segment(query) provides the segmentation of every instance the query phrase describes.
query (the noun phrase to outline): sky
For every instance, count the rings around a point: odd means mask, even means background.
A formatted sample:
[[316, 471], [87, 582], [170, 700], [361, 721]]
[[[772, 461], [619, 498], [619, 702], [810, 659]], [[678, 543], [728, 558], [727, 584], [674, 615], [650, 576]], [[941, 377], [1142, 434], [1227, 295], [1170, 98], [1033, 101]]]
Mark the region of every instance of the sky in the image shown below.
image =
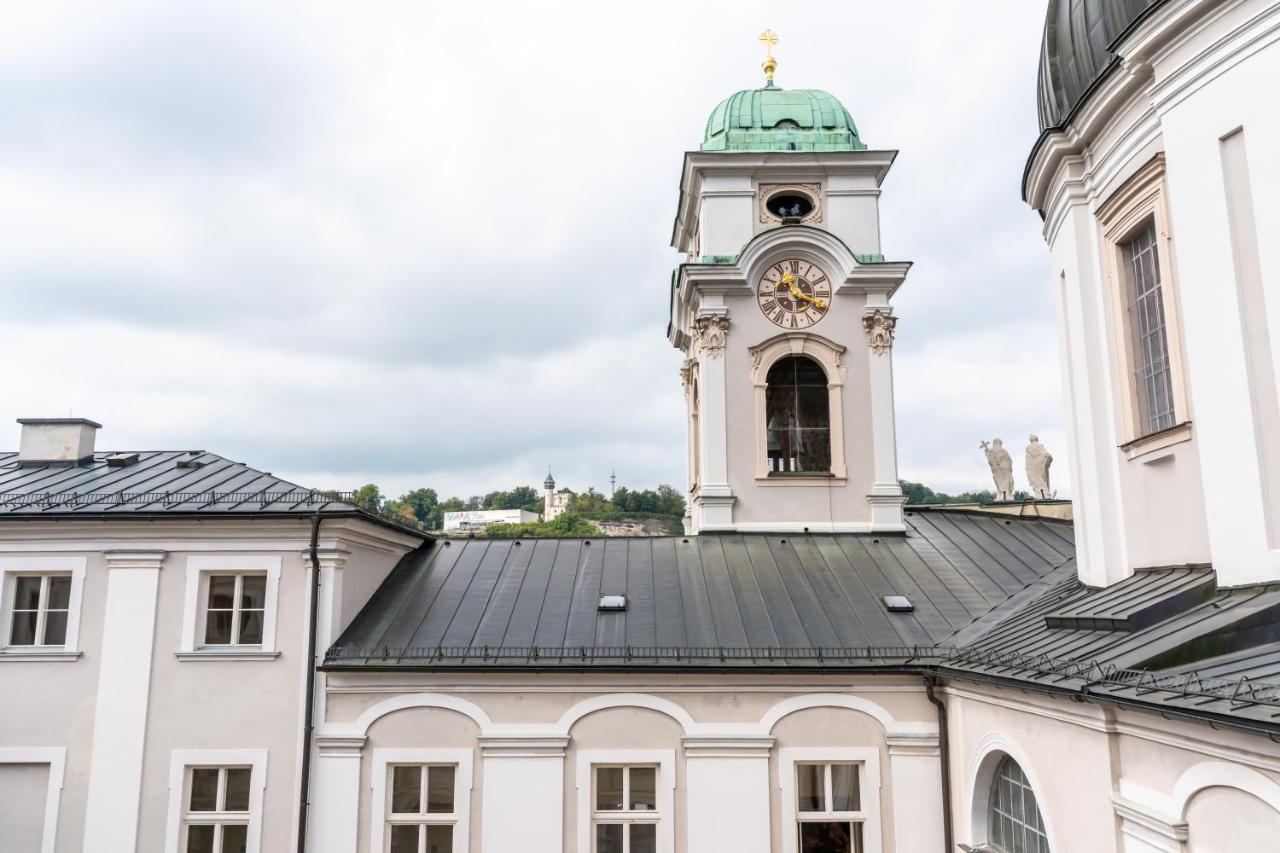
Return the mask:
[[979, 440], [1002, 436], [1018, 459], [1031, 431], [1056, 455], [1055, 487], [1069, 493], [1056, 330], [1048, 260], [1038, 216], [1020, 201], [1021, 170], [1037, 134], [1034, 83], [1045, 4], [1029, 0], [778, 2], [259, 2], [5, 4], [0, 13], [0, 326], [8, 357], [0, 373], [0, 448], [18, 445], [17, 417], [84, 416], [101, 422], [98, 449], [206, 449], [315, 488], [351, 488], [373, 481], [391, 496], [422, 485], [462, 496], [542, 481], [549, 465], [563, 487], [606, 489], [611, 468], [632, 488], [687, 482], [680, 356], [665, 339], [670, 272], [680, 259], [669, 244], [683, 152], [697, 148], [710, 110], [733, 91], [762, 85], [760, 30], [777, 30], [778, 86], [827, 89], [846, 105], [870, 147], [901, 151], [880, 197], [885, 255], [915, 263], [894, 304], [899, 320], [894, 360], [900, 475], [949, 492], [991, 486]]

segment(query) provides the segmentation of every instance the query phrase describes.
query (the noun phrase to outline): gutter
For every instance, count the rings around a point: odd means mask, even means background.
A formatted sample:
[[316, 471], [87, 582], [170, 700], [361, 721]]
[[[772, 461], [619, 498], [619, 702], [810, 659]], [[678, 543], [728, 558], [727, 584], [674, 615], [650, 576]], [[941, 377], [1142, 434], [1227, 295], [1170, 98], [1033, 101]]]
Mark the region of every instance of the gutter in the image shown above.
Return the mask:
[[931, 674], [923, 674], [923, 678], [927, 699], [937, 707], [939, 734], [940, 767], [944, 829], [944, 853], [954, 850], [952, 808], [947, 711], [945, 702], [935, 694], [936, 676]]
[[318, 541], [322, 514], [318, 511], [313, 515], [309, 550], [312, 572], [309, 596], [307, 668], [306, 689], [303, 726], [302, 761], [300, 772], [298, 809], [299, 821], [297, 829], [297, 853], [305, 853], [309, 803], [309, 783], [314, 723], [314, 701], [317, 664], [316, 654], [317, 638], [317, 621], [320, 568], [318, 556]]

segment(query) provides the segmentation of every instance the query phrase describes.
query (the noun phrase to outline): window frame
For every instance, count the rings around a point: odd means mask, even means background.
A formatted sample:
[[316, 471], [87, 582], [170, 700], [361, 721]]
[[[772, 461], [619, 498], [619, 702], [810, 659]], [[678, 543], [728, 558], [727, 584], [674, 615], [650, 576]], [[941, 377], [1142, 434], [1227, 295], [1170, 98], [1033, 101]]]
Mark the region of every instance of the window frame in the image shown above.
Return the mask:
[[[607, 762], [591, 764], [589, 771], [591, 776], [591, 842], [593, 846], [591, 853], [600, 853], [595, 846], [596, 828], [602, 825], [617, 825], [625, 827], [623, 839], [623, 853], [630, 853], [630, 827], [637, 825], [654, 826], [655, 846], [658, 829], [661, 825], [663, 816], [658, 803], [658, 780], [661, 775], [661, 769], [657, 764], [639, 763], [618, 763]], [[655, 805], [653, 810], [646, 811], [626, 807], [630, 800], [631, 778], [634, 770], [652, 770], [654, 774]], [[600, 809], [599, 804], [599, 771], [621, 769], [623, 782], [623, 809]]]
[[417, 820], [398, 822], [419, 825], [432, 823], [449, 824], [454, 827], [453, 846], [454, 853], [467, 853], [470, 848], [470, 818], [473, 778], [473, 749], [460, 749], [379, 748], [372, 751], [371, 786], [370, 852], [385, 853], [389, 850], [391, 817], [391, 776], [394, 767], [403, 765], [436, 766], [452, 765], [455, 769], [454, 810], [451, 814], [437, 813], [420, 814]]
[[[1121, 449], [1131, 458], [1191, 439], [1191, 416], [1184, 363], [1178, 289], [1172, 259], [1173, 246], [1166, 200], [1164, 155], [1160, 153], [1135, 173], [1098, 208], [1097, 219], [1102, 233], [1105, 287], [1111, 349], [1115, 356], [1112, 367], [1119, 405]], [[1150, 432], [1143, 421], [1136, 371], [1135, 343], [1129, 301], [1132, 275], [1126, 257], [1126, 246], [1150, 225], [1154, 227], [1156, 265], [1168, 356], [1174, 425]]]
[[[221, 851], [225, 828], [235, 826], [246, 826], [246, 839], [251, 815], [250, 807], [247, 802], [245, 810], [227, 810], [225, 799], [229, 771], [248, 769], [252, 778], [252, 768], [241, 765], [189, 765], [184, 768], [183, 779], [183, 788], [179, 850], [185, 851], [188, 846], [190, 831], [193, 826], [212, 826], [214, 831], [213, 840], [213, 851]], [[215, 808], [207, 811], [194, 811], [191, 806], [191, 797], [194, 787], [194, 777], [197, 770], [214, 770], [217, 775], [217, 789], [215, 795]], [[222, 808], [217, 808], [216, 804], [221, 804]]]
[[[843, 415], [843, 389], [848, 367], [847, 348], [812, 332], [793, 331], [778, 334], [749, 349], [751, 358], [750, 375], [755, 391], [756, 425], [756, 456], [755, 479], [758, 484], [772, 486], [844, 485], [847, 481], [847, 472]], [[831, 459], [829, 472], [823, 472], [771, 475], [769, 470], [768, 443], [767, 377], [770, 370], [781, 359], [794, 356], [806, 357], [816, 362], [826, 375], [828, 392], [828, 423]]]
[[[41, 556], [35, 557], [0, 555], [0, 660], [74, 660], [80, 656], [79, 627], [87, 560], [85, 556]], [[11, 645], [10, 640], [12, 629], [17, 577], [70, 576], [71, 582], [67, 611], [67, 625], [63, 643], [56, 645]], [[42, 601], [48, 585], [42, 581]]]
[[[880, 751], [876, 748], [818, 748], [782, 748], [778, 750], [777, 770], [781, 801], [782, 821], [782, 853], [799, 853], [799, 827], [806, 816], [829, 816], [830, 821], [844, 821], [843, 814], [857, 814], [863, 826], [863, 853], [883, 853], [883, 831], [880, 810]], [[797, 774], [800, 764], [861, 764], [858, 781], [859, 795], [861, 808], [859, 812], [799, 812]], [[829, 788], [829, 770], [824, 772], [824, 784]]]
[[836, 766], [847, 766], [855, 768], [859, 804], [863, 804], [862, 784], [865, 773], [864, 765], [860, 762], [848, 761], [798, 761], [792, 766], [797, 775], [801, 766], [817, 766], [822, 768], [824, 795], [824, 809], [820, 811], [801, 811], [798, 803], [799, 793], [798, 779], [796, 793], [796, 815], [793, 829], [797, 834], [802, 826], [807, 823], [839, 823], [858, 824], [862, 826], [864, 835], [863, 843], [865, 847], [865, 826], [867, 815], [865, 809], [849, 810], [836, 810], [832, 808], [833, 796], [832, 768]]
[[[607, 822], [656, 823], [656, 853], [675, 853], [675, 750], [604, 749], [599, 750], [578, 750], [575, 768], [577, 793], [577, 849], [583, 853], [594, 852], [594, 830], [597, 814], [608, 815]], [[595, 768], [600, 767], [619, 767], [656, 767], [655, 789], [656, 811], [644, 812], [626, 810], [597, 812], [595, 805]]]
[[[279, 590], [282, 558], [277, 555], [198, 555], [187, 558], [185, 598], [182, 633], [177, 657], [184, 660], [252, 660], [273, 659], [279, 656], [277, 644], [277, 621]], [[260, 644], [237, 645], [219, 644], [206, 645], [204, 641], [206, 626], [209, 581], [213, 576], [260, 575], [266, 578], [263, 613], [262, 640]]]
[[66, 747], [2, 747], [0, 751], [0, 764], [17, 764], [46, 765], [48, 769], [44, 812], [42, 818], [42, 829], [40, 853], [54, 853], [57, 837], [57, 830], [65, 771]]
[[[1006, 817], [1019, 828], [1030, 830], [1044, 840], [1044, 845], [1050, 849], [1048, 834], [1035, 790], [1022, 767], [1012, 756], [1005, 754], [994, 766], [988, 785], [986, 810], [987, 818], [987, 846], [997, 853], [1029, 853], [1025, 850], [1017, 851], [995, 843], [991, 838], [995, 833], [995, 817]], [[1020, 780], [1007, 779], [1015, 782], [1030, 795], [1036, 809], [1037, 825], [1033, 826], [1027, 823], [1024, 816], [1020, 818], [1012, 814], [1007, 814], [997, 808], [996, 795], [997, 786], [1007, 778], [1001, 774], [1008, 765], [1016, 769]], [[1025, 810], [1025, 796], [1020, 792], [1019, 797]]]
[[[246, 853], [260, 853], [264, 794], [268, 751], [264, 749], [245, 750], [225, 749], [202, 750], [174, 749], [171, 753], [169, 791], [169, 808], [164, 853], [182, 853], [187, 836], [189, 808], [189, 798], [192, 770], [202, 768], [250, 768], [249, 796], [249, 807], [246, 821]], [[240, 823], [238, 816], [245, 813], [199, 812], [193, 814], [214, 816], [233, 813], [238, 818], [221, 823]], [[225, 774], [219, 774], [219, 791], [225, 784]]]
[[[766, 375], [766, 464], [769, 477], [825, 477], [831, 474], [830, 390], [825, 371], [820, 363], [805, 355], [782, 356], [774, 361]], [[792, 461], [799, 465], [805, 460], [804, 444], [824, 435], [827, 446], [828, 464], [825, 470], [817, 467], [792, 470], [778, 470], [774, 459]], [[810, 403], [814, 409], [825, 408], [825, 425], [816, 426], [803, 418], [807, 404], [803, 403], [805, 389], [815, 392]], [[803, 385], [798, 376], [803, 361], [821, 373], [822, 381]], [[778, 447], [790, 446], [789, 455], [776, 457], [771, 455], [774, 433], [778, 433]], [[784, 366], [789, 368], [790, 376], [774, 378], [774, 373]], [[782, 416], [786, 423], [780, 427], [773, 426], [774, 416]], [[813, 410], [812, 415], [817, 419], [817, 412]]]

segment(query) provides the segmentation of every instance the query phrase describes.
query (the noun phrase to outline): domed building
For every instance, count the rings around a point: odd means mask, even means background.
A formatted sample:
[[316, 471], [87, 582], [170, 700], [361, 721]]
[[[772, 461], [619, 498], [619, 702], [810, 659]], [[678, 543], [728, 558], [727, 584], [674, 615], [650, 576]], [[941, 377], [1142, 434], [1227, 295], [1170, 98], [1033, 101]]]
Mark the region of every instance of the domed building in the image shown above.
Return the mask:
[[737, 92], [717, 105], [708, 119], [701, 151], [856, 151], [865, 149], [849, 112], [834, 96], [819, 90], [785, 90], [769, 85], [762, 88]]
[[[416, 853], [1230, 853], [1276, 850], [1280, 831], [1280, 278], [1279, 170], [1280, 2], [1273, 0], [1051, 0], [1038, 79], [1040, 134], [1024, 170], [1024, 197], [1043, 216], [1061, 322], [1076, 519], [905, 505], [897, 474], [892, 361], [899, 320], [892, 301], [911, 264], [884, 258], [878, 199], [896, 152], [868, 147], [842, 102], [821, 90], [777, 88], [770, 52], [764, 86], [731, 94], [711, 111], [700, 146], [683, 157], [672, 239], [681, 259], [669, 282], [669, 343], [681, 353], [691, 497], [683, 536], [444, 540], [355, 496], [307, 490], [209, 452], [95, 452], [97, 423], [81, 418], [24, 418], [18, 453], [0, 453], [0, 691], [7, 697], [0, 755], [0, 848], [9, 851]], [[543, 494], [548, 518], [569, 501], [548, 471]]]
[[1280, 207], [1270, 190], [1280, 185], [1270, 154], [1280, 137], [1272, 93], [1280, 79], [1280, 58], [1271, 44], [1279, 11], [1273, 2], [1186, 3], [1149, 0], [1055, 0], [1049, 7], [1041, 59], [1038, 100], [1041, 134], [1025, 166], [1023, 197], [1043, 216], [1064, 328], [1073, 470], [1082, 576], [1098, 586], [1113, 583], [1146, 566], [1212, 563], [1228, 586], [1264, 582], [1280, 577], [1280, 410], [1275, 389], [1280, 349], [1280, 305], [1263, 282], [1280, 278], [1280, 255], [1266, 236], [1280, 224]]

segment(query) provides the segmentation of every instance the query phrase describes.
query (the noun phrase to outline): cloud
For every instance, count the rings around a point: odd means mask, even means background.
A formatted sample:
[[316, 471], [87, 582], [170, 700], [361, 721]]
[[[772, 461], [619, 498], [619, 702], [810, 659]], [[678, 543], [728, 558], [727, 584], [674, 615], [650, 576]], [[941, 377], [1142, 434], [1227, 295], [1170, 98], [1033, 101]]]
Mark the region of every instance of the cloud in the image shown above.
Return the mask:
[[78, 413], [106, 422], [102, 443], [119, 447], [201, 446], [309, 484], [343, 486], [374, 480], [390, 491], [421, 485], [464, 494], [540, 480], [550, 464], [564, 485], [603, 487], [612, 466], [627, 484], [684, 483], [685, 442], [676, 353], [665, 342], [669, 272], [679, 259], [668, 246], [682, 152], [697, 147], [710, 108], [734, 90], [759, 85], [757, 33], [767, 25], [781, 32], [779, 84], [825, 88], [847, 104], [869, 145], [901, 149], [881, 200], [886, 255], [916, 263], [896, 303], [902, 319], [895, 356], [902, 473], [953, 490], [988, 481], [976, 441], [1002, 432], [1014, 444], [1031, 429], [1063, 451], [1053, 307], [1038, 219], [1017, 198], [1022, 164], [1035, 135], [1034, 80], [1042, 11], [1020, 0], [991, 3], [981, 17], [959, 3], [665, 3], [645, 4], [178, 4], [44, 5], [7, 11], [0, 47], [0, 330], [20, 362], [6, 373], [0, 416]]

